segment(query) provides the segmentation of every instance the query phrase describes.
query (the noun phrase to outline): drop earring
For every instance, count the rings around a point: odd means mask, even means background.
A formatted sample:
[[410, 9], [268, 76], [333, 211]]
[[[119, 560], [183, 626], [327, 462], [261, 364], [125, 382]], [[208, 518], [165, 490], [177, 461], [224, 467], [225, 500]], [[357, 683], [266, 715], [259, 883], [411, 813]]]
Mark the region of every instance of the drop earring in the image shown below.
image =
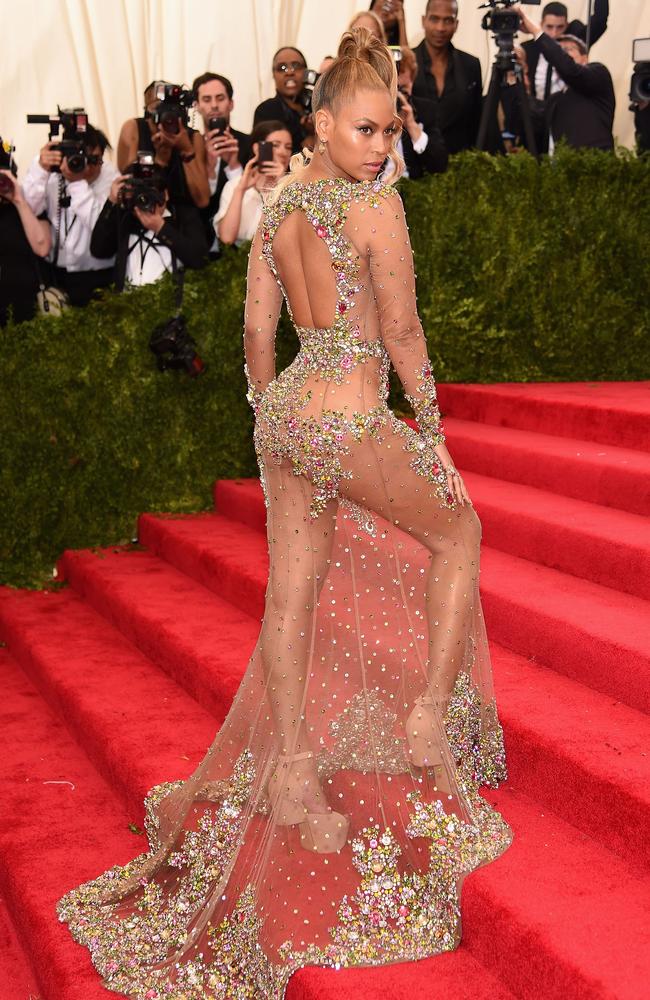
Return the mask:
[[326, 141], [328, 141], [319, 137], [319, 139], [318, 152], [321, 154], [325, 151]]

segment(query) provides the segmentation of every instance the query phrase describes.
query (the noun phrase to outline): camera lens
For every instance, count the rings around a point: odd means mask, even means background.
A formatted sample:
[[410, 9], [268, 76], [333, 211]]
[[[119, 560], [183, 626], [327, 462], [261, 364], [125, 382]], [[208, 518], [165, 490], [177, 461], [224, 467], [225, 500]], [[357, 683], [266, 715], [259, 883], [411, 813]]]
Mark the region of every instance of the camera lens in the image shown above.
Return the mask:
[[75, 153], [67, 158], [67, 163], [69, 170], [73, 173], [80, 173], [85, 169], [86, 163], [84, 153]]

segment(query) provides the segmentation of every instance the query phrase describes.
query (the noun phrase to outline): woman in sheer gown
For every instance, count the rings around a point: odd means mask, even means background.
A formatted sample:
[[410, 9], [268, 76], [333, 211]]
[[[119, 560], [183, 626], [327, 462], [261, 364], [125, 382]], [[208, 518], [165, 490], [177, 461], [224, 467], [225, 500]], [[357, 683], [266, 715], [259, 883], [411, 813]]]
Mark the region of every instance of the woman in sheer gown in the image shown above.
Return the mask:
[[[479, 793], [480, 785], [495, 787], [508, 776], [478, 590], [480, 523], [447, 451], [422, 329], [417, 315], [412, 254], [401, 200], [394, 188], [376, 179], [387, 154], [397, 163], [396, 75], [390, 52], [362, 28], [344, 34], [337, 59], [318, 81], [313, 101], [318, 146], [309, 160], [298, 155], [287, 178], [274, 190], [251, 248], [245, 314], [245, 367], [255, 420], [255, 442], [267, 512], [269, 576], [260, 635], [229, 713], [204, 759], [190, 777], [155, 786], [144, 800], [150, 851], [68, 892], [58, 904], [59, 917], [90, 953], [106, 987], [139, 1000], [240, 1000], [253, 997], [282, 1000], [291, 973], [304, 965], [363, 966], [417, 959], [454, 949], [461, 939], [460, 894], [465, 875], [499, 857], [512, 842], [512, 829]], [[300, 340], [300, 351], [289, 367], [275, 376], [274, 337], [283, 296]], [[417, 418], [418, 432], [394, 416], [387, 406], [389, 364], [393, 363]]]

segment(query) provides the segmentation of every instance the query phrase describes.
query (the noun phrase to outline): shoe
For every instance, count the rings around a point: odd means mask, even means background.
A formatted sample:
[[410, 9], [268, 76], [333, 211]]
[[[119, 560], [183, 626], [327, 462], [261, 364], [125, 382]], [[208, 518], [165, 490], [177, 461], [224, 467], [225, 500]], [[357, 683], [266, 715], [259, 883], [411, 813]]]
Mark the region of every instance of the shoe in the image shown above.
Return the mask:
[[321, 853], [331, 853], [339, 851], [346, 844], [349, 825], [349, 818], [328, 808], [324, 813], [310, 812], [303, 800], [304, 789], [309, 780], [301, 777], [300, 770], [292, 766], [295, 762], [315, 757], [312, 750], [298, 754], [280, 756], [278, 766], [268, 781], [268, 791], [276, 822], [282, 826], [299, 825], [301, 844], [306, 849]]
[[453, 795], [449, 782], [446, 769], [442, 761], [439, 748], [432, 739], [434, 728], [433, 707], [437, 706], [446, 710], [451, 695], [445, 695], [435, 698], [429, 694], [419, 695], [415, 701], [415, 705], [405, 724], [405, 729], [409, 747], [409, 755], [411, 763], [418, 768], [435, 768], [435, 784], [439, 791]]

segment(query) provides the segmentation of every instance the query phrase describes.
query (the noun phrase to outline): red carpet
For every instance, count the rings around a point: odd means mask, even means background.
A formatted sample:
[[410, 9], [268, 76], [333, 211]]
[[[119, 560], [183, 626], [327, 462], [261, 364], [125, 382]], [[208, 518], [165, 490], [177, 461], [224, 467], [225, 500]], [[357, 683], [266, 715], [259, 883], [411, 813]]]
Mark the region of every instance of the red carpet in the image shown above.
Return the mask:
[[[458, 951], [418, 963], [363, 970], [301, 970], [290, 982], [286, 1000], [421, 998], [468, 1000], [623, 998], [635, 1000], [644, 994], [650, 970], [650, 530], [650, 384], [507, 386], [440, 386], [451, 451], [465, 476], [484, 525], [484, 552], [481, 582], [510, 772], [509, 782], [485, 793], [515, 828], [515, 841], [503, 858], [469, 876], [462, 891], [463, 941]], [[266, 586], [267, 555], [262, 498], [258, 481], [224, 481], [215, 486], [216, 513], [180, 518], [142, 515], [139, 548], [65, 553], [59, 567], [71, 585], [54, 594], [0, 590], [0, 664], [3, 698], [0, 714], [0, 748], [5, 766], [0, 843], [0, 1000], [97, 1000], [115, 995], [100, 988], [87, 956], [56, 918], [54, 903], [68, 888], [144, 850], [142, 798], [152, 784], [188, 774], [203, 755], [229, 705], [257, 636]]]

